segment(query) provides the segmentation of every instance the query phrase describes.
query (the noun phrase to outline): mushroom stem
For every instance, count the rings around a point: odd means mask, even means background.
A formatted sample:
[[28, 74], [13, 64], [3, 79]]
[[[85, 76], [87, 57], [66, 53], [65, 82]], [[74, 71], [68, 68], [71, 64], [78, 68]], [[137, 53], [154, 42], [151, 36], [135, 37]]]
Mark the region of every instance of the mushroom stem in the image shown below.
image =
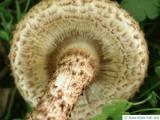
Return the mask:
[[48, 85], [48, 87], [46, 91], [42, 97], [38, 106], [34, 109], [32, 113], [27, 115], [27, 120], [66, 120], [70, 116], [70, 112], [71, 112], [75, 103], [85, 87], [90, 84], [93, 79], [95, 75], [95, 73], [98, 67], [98, 61], [95, 56], [88, 52], [88, 51], [77, 48], [72, 49], [66, 51], [60, 58], [59, 62], [58, 63], [56, 72], [52, 75], [52, 77], [51, 81]]

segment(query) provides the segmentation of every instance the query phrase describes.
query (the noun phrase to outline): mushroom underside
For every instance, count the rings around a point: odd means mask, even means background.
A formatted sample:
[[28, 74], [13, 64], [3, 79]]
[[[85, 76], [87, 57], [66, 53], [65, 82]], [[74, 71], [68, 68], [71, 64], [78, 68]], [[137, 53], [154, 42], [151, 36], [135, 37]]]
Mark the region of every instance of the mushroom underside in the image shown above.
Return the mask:
[[68, 2], [71, 0], [63, 1], [55, 1], [49, 0], [47, 1], [43, 1], [34, 7], [23, 20], [19, 23], [15, 33], [14, 34], [10, 56], [13, 73], [16, 85], [24, 99], [33, 107], [37, 106], [40, 99], [44, 92], [52, 74], [56, 71], [56, 67], [57, 61], [62, 54], [64, 53], [67, 46], [84, 46], [88, 45], [95, 49], [98, 54], [100, 66], [93, 82], [83, 91], [83, 95], [80, 96], [73, 109], [70, 120], [76, 120], [83, 119], [88, 120], [98, 113], [103, 105], [110, 99], [123, 98], [128, 99], [134, 96], [143, 82], [147, 68], [148, 58], [147, 46], [143, 34], [140, 30], [136, 22], [123, 10], [119, 6], [113, 2], [107, 1], [99, 1], [83, 2], [79, 0], [76, 2]]

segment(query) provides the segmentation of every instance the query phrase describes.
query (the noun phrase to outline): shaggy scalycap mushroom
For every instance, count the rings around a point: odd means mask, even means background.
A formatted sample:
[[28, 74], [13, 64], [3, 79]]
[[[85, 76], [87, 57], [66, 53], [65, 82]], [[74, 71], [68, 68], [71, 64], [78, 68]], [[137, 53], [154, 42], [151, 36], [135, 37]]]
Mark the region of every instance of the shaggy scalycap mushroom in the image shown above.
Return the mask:
[[25, 17], [18, 24], [14, 33], [10, 55], [11, 66], [15, 80], [15, 83], [19, 91], [24, 98], [34, 109], [32, 113], [27, 115], [27, 120], [68, 120], [90, 120], [95, 114], [99, 113], [101, 108], [108, 100], [118, 98], [130, 99], [138, 91], [140, 86], [143, 82], [146, 73], [148, 61], [148, 55], [147, 46], [143, 34], [138, 25], [117, 3], [107, 0], [43, 0], [31, 9]]

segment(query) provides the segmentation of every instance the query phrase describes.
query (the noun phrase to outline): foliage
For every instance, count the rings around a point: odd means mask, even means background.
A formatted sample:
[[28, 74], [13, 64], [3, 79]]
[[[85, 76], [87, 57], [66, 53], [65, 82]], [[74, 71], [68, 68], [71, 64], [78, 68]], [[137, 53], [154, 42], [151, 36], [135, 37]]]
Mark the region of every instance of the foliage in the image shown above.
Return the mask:
[[123, 0], [121, 4], [125, 9], [131, 13], [135, 19], [141, 22], [145, 20], [146, 18], [153, 19], [154, 19], [160, 15], [160, 1], [158, 0]]
[[[160, 88], [160, 36], [159, 32], [160, 24], [160, 0], [118, 0], [121, 5], [139, 22], [142, 29], [145, 33], [149, 48], [150, 62], [146, 79], [144, 84], [141, 88], [139, 93], [133, 98], [131, 102], [124, 100], [114, 100], [110, 101], [102, 108], [101, 113], [97, 113], [92, 120], [107, 120], [105, 119], [121, 120], [121, 115], [126, 114], [160, 114], [160, 92], [159, 94]], [[7, 120], [20, 120], [24, 119], [24, 117], [27, 111], [31, 111], [31, 108], [26, 104], [17, 91], [13, 82], [13, 78], [10, 76], [10, 72], [8, 66], [8, 55], [10, 46], [10, 42], [12, 38], [12, 33], [15, 28], [16, 23], [20, 20], [33, 5], [41, 0], [3, 0], [0, 4], [0, 62], [0, 89], [7, 88], [11, 89], [10, 97], [7, 99], [9, 100], [3, 116], [0, 115], [0, 119]], [[142, 104], [146, 102], [148, 104]], [[0, 101], [2, 99], [0, 96]], [[135, 102], [140, 101], [142, 102]]]
[[104, 120], [108, 119], [117, 120], [121, 120], [121, 115], [124, 114], [128, 114], [130, 113], [124, 111], [127, 111], [132, 105], [132, 103], [126, 100], [117, 100], [119, 101], [114, 101], [114, 104], [113, 101], [109, 103], [104, 106], [103, 107], [101, 112], [102, 113], [98, 115], [93, 118], [92, 120]]
[[[4, 112], [3, 113], [1, 116], [2, 112], [0, 107], [0, 119], [7, 120], [22, 120], [24, 117], [26, 112], [31, 111], [31, 109], [23, 100], [16, 89], [14, 83], [13, 84], [13, 79], [10, 75], [10, 70], [7, 69], [9, 69], [8, 56], [10, 46], [10, 42], [12, 38], [12, 33], [15, 28], [16, 23], [24, 16], [29, 9], [30, 8], [40, 0], [5, 0], [1, 2], [0, 3], [0, 58], [3, 58], [1, 59], [0, 60], [0, 90], [4, 88], [10, 88], [10, 95], [8, 98], [9, 101], [8, 102], [6, 106], [7, 106]], [[0, 96], [0, 105], [1, 103], [1, 102], [6, 100], [7, 99]], [[21, 119], [16, 119], [19, 118]]]
[[146, 103], [148, 100], [152, 106], [156, 107], [158, 100], [158, 99], [160, 100], [158, 95], [157, 94], [153, 92], [154, 93], [152, 93], [144, 100], [140, 102], [130, 102], [124, 99], [114, 100], [109, 101], [104, 107], [103, 105], [103, 107], [100, 114], [96, 115], [92, 120], [107, 120], [105, 119], [110, 120], [110, 119], [113, 120], [120, 120], [122, 119], [122, 115], [128, 115], [144, 111], [160, 111], [160, 108], [146, 109], [141, 109], [136, 111], [128, 112], [127, 112], [131, 107], [141, 105], [144, 103]]

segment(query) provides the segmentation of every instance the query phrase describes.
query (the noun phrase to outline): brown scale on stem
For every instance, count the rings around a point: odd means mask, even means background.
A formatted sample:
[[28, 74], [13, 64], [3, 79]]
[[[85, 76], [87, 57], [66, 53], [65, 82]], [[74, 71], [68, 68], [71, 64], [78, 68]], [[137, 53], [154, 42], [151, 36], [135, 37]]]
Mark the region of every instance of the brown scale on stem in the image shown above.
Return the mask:
[[[28, 118], [25, 120], [67, 120], [74, 105], [82, 91], [85, 87], [91, 83], [94, 77], [98, 67], [98, 62], [91, 54], [84, 50], [78, 49], [73, 49], [67, 51], [61, 58], [58, 63], [59, 67], [58, 65], [56, 72], [52, 75], [55, 76], [54, 79], [51, 79], [46, 92], [45, 93], [42, 97], [40, 101], [39, 106], [36, 107], [31, 114], [27, 115]], [[63, 62], [63, 64], [59, 63]]]

